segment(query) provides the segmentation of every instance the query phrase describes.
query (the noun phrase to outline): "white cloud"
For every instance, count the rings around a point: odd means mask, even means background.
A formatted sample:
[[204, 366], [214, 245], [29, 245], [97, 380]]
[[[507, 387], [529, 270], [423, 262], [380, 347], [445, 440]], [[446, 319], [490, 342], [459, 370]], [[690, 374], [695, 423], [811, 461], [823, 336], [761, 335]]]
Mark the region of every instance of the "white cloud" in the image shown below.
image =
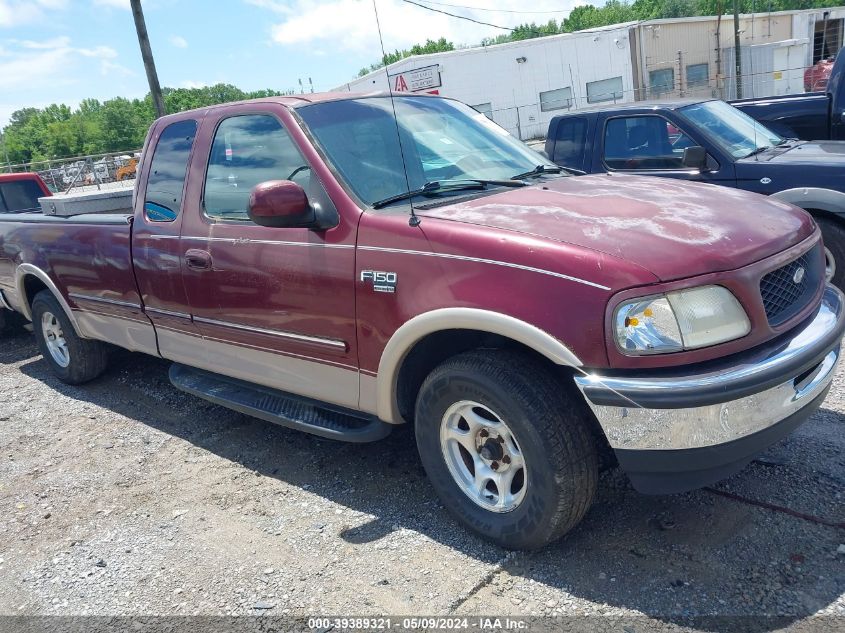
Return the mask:
[[169, 36], [169, 41], [171, 45], [177, 48], [181, 48], [183, 49], [188, 47], [188, 43], [186, 39], [180, 36], [176, 35]]
[[0, 0], [0, 28], [17, 26], [43, 20], [47, 15], [44, 10], [56, 11], [61, 10], [66, 8], [68, 4], [67, 0]]
[[206, 82], [189, 80], [181, 81], [180, 87], [189, 89], [200, 88], [206, 87], [208, 85]]
[[132, 72], [114, 61], [118, 55], [113, 48], [105, 46], [86, 48], [72, 46], [69, 38], [63, 37], [39, 42], [33, 41], [19, 42], [17, 49], [8, 49], [0, 61], [0, 92], [18, 92], [22, 89], [52, 88], [58, 85], [66, 85], [74, 82], [73, 78], [82, 63], [90, 66], [90, 60], [98, 60], [101, 74], [108, 75], [113, 73], [124, 74]]
[[[380, 51], [376, 20], [371, 0], [297, 0], [287, 3], [270, 0], [243, 0], [249, 4], [272, 11], [280, 17], [280, 21], [270, 27], [273, 41], [282, 45], [328, 44], [349, 51]], [[377, 0], [378, 15], [386, 51], [405, 48], [429, 39], [444, 37], [456, 44], [476, 45], [484, 38], [506, 33], [506, 30], [453, 17], [396, 0]], [[485, 11], [436, 5], [431, 7], [503, 27], [513, 27], [521, 23], [530, 22], [544, 23], [552, 19], [560, 21], [568, 15], [567, 11], [582, 3], [584, 0], [536, 0], [530, 4], [532, 13], [525, 13], [525, 0], [496, 0], [484, 3], [474, 0], [476, 6], [483, 4], [496, 11]]]

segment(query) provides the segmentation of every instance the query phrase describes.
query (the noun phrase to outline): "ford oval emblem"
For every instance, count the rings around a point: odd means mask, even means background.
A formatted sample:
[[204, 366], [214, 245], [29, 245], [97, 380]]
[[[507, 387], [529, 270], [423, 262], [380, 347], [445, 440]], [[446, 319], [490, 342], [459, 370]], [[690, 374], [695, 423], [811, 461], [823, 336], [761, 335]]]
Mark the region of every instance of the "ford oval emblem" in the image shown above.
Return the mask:
[[795, 272], [792, 279], [795, 284], [800, 284], [803, 279], [805, 275], [805, 271], [804, 267], [798, 267]]
[[772, 182], [771, 178], [767, 177], [763, 177], [760, 181], [762, 184], [769, 184]]

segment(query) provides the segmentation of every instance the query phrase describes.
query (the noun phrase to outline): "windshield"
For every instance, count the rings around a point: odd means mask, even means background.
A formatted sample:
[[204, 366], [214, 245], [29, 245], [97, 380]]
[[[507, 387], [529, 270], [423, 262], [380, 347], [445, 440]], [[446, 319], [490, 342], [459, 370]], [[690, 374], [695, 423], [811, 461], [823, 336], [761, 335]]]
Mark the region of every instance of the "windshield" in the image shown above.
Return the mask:
[[743, 158], [764, 149], [782, 144], [785, 140], [741, 111], [722, 101], [710, 101], [680, 108], [679, 113], [710, 136], [711, 140], [734, 158]]
[[[544, 165], [557, 170], [555, 165], [514, 138], [482, 114], [458, 102], [439, 98], [395, 97], [396, 121], [390, 97], [376, 97], [320, 103], [298, 108], [297, 112], [336, 169], [361, 200], [369, 205], [420, 187], [430, 182], [467, 179], [504, 180]], [[407, 180], [402, 167], [407, 167]]]

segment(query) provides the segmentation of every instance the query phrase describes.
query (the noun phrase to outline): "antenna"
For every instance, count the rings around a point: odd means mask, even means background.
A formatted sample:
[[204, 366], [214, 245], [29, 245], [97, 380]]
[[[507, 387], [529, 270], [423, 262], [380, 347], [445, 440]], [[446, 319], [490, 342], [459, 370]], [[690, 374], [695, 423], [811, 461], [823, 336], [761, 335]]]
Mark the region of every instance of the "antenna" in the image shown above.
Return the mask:
[[[393, 112], [402, 163], [408, 192], [410, 193], [411, 189], [404, 152], [401, 135], [392, 88], [385, 64], [385, 76], [387, 80], [389, 95]], [[382, 53], [383, 54], [382, 61], [386, 59], [386, 51], [385, 51], [376, 2], [376, 0], [372, 0]], [[415, 214], [413, 203], [413, 198], [409, 199], [410, 207], [410, 211], [409, 226], [416, 227], [420, 225], [421, 221], [419, 217]]]

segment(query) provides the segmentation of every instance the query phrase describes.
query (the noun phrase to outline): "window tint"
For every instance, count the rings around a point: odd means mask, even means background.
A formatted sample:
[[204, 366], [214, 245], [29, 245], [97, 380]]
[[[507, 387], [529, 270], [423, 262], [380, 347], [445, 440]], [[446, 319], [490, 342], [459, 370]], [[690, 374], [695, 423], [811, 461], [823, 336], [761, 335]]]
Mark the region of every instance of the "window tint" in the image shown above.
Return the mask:
[[704, 87], [709, 85], [709, 66], [706, 62], [701, 64], [694, 64], [686, 67], [686, 75], [687, 85], [689, 88], [700, 87]]
[[152, 160], [150, 174], [147, 184], [144, 210], [147, 220], [155, 222], [172, 222], [177, 218], [181, 210], [183, 188], [191, 149], [196, 133], [197, 123], [194, 119], [174, 122], [166, 127], [159, 138]]
[[670, 68], [655, 70], [649, 72], [649, 82], [650, 94], [655, 96], [672, 92], [674, 89], [674, 70]]
[[204, 202], [206, 215], [212, 218], [234, 220], [248, 220], [247, 206], [251, 191], [257, 184], [271, 180], [293, 180], [307, 189], [310, 172], [308, 164], [290, 136], [277, 119], [270, 115], [240, 115], [223, 120], [217, 129], [211, 149], [205, 185]]
[[614, 118], [608, 121], [605, 128], [604, 151], [604, 159], [607, 166], [614, 169], [642, 170], [647, 169], [682, 169], [683, 146], [688, 146], [688, 138], [676, 127], [660, 116], [649, 115]]
[[567, 87], [539, 93], [541, 112], [550, 111], [560, 109], [569, 109], [571, 106], [572, 92], [571, 87]]
[[39, 185], [33, 180], [16, 180], [7, 182], [0, 183], [0, 212], [17, 212], [40, 211], [40, 206], [38, 201], [38, 197], [45, 196]]
[[579, 117], [571, 117], [559, 121], [555, 139], [553, 161], [557, 164], [582, 170], [587, 126], [586, 119]]
[[589, 103], [595, 103], [609, 101], [616, 101], [622, 99], [623, 95], [623, 87], [622, 76], [587, 83], [587, 99]]

